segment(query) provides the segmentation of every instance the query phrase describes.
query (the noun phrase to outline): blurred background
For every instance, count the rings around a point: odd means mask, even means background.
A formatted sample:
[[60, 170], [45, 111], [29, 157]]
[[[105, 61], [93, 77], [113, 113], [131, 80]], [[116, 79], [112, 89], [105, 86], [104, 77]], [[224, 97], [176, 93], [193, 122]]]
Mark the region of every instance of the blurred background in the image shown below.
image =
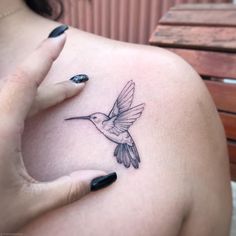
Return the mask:
[[118, 40], [135, 43], [148, 44], [148, 40], [159, 20], [171, 7], [177, 4], [188, 3], [232, 3], [232, 0], [62, 0], [64, 7], [64, 14], [60, 20], [62, 22], [91, 33]]

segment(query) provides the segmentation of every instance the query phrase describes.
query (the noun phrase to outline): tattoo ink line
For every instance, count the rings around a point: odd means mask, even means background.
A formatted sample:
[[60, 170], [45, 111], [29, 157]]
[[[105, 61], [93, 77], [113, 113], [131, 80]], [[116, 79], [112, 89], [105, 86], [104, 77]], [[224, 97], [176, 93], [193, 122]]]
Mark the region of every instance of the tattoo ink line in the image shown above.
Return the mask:
[[65, 121], [78, 119], [91, 121], [100, 132], [107, 138], [113, 142], [117, 144], [117, 146], [114, 151], [114, 155], [118, 163], [123, 164], [127, 168], [129, 168], [131, 164], [135, 169], [139, 168], [139, 163], [141, 162], [139, 154], [135, 144], [128, 130], [133, 123], [140, 117], [144, 109], [144, 103], [131, 107], [134, 95], [135, 89], [135, 84], [132, 80], [128, 82], [119, 95], [112, 109], [108, 115], [98, 112], [92, 114], [88, 116], [71, 117], [64, 120], [67, 120]]

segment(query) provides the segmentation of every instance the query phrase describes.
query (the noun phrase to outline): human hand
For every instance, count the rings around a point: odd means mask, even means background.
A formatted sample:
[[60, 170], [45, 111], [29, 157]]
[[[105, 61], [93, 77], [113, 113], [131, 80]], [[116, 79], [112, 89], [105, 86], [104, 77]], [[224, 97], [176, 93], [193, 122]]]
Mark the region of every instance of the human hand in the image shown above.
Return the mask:
[[72, 81], [61, 82], [51, 86], [43, 87], [38, 87], [50, 69], [54, 60], [58, 57], [66, 41], [65, 26], [62, 26], [55, 29], [48, 39], [44, 40], [40, 46], [27, 58], [22, 63], [14, 72], [7, 77], [5, 82], [0, 91], [0, 115], [1, 119], [0, 126], [0, 217], [0, 233], [6, 233], [15, 232], [21, 227], [32, 219], [48, 211], [70, 203], [79, 199], [92, 190], [97, 190], [110, 184], [116, 180], [116, 172], [108, 175], [103, 171], [95, 170], [77, 171], [51, 182], [42, 183], [32, 178], [27, 172], [24, 165], [21, 147], [22, 137], [25, 121], [28, 117], [33, 115], [64, 100], [77, 94], [83, 89], [85, 83], [75, 83]]

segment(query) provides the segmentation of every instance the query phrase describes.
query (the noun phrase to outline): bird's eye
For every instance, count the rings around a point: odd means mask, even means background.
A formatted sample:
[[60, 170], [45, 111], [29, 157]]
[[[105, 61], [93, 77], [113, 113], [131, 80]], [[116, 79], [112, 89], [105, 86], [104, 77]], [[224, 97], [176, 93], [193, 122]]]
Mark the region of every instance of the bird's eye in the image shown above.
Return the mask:
[[93, 119], [96, 119], [98, 117], [94, 116]]

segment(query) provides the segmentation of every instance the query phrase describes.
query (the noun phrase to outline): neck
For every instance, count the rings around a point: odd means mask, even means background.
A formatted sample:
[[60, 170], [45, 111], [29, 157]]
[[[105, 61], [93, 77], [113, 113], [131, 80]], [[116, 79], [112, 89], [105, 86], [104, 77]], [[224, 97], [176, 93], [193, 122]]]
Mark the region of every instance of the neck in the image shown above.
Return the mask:
[[0, 0], [0, 13], [2, 16], [6, 12], [12, 12], [12, 14], [7, 15], [1, 18], [0, 19], [0, 30], [1, 34], [0, 41], [0, 77], [3, 76], [11, 70], [43, 40], [53, 28], [59, 24], [49, 20], [31, 11], [26, 5], [23, 0], [11, 0], [11, 4], [9, 4], [9, 0]]
[[31, 10], [27, 7], [23, 0], [11, 0], [11, 4], [9, 4], [9, 0], [0, 0], [0, 30], [1, 34], [0, 43], [7, 42], [11, 42], [14, 36], [19, 36], [19, 32], [25, 27], [23, 26], [27, 23], [26, 19], [33, 16], [31, 15], [34, 15]]
[[0, 3], [0, 7], [1, 11], [0, 12], [3, 13], [3, 11], [8, 10], [12, 10], [16, 7], [18, 7], [18, 6], [23, 4], [23, 1], [21, 0], [11, 0], [11, 4], [9, 4], [9, 0], [1, 0]]
[[[18, 16], [18, 12], [22, 11], [27, 9], [26, 5], [24, 4], [23, 0], [12, 0], [10, 5], [8, 0], [1, 0], [0, 3], [0, 27], [1, 31], [3, 29], [4, 31], [3, 27], [4, 25], [6, 29], [7, 24], [8, 25], [12, 18], [14, 18], [17, 14]], [[1, 34], [3, 33], [2, 31]]]

